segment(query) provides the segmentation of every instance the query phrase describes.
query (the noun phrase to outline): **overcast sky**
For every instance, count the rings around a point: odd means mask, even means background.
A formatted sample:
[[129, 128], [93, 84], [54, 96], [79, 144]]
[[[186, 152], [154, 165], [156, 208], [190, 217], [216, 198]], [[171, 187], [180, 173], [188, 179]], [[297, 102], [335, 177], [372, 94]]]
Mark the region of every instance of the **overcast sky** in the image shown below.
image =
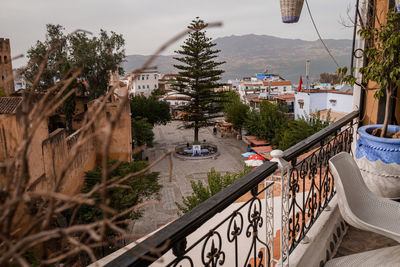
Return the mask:
[[[317, 36], [313, 28], [305, 4], [299, 23], [295, 24], [285, 24], [281, 22], [279, 0], [140, 0], [38, 0], [1, 0], [0, 17], [0, 37], [11, 38], [12, 55], [23, 54], [38, 40], [45, 40], [45, 25], [50, 23], [63, 25], [69, 33], [77, 28], [88, 30], [96, 34], [102, 29], [122, 33], [126, 41], [126, 54], [152, 54], [160, 44], [184, 29], [192, 19], [198, 16], [207, 22], [222, 21], [225, 26], [208, 30], [209, 36], [214, 38], [233, 35], [255, 34], [309, 40], [316, 40]], [[356, 0], [309, 0], [310, 7], [323, 38], [336, 39], [352, 39], [352, 30], [341, 25], [341, 18], [346, 18], [347, 8], [355, 4]], [[170, 54], [180, 45], [178, 43], [163, 54]], [[14, 67], [20, 66], [26, 60], [21, 60], [13, 63]]]

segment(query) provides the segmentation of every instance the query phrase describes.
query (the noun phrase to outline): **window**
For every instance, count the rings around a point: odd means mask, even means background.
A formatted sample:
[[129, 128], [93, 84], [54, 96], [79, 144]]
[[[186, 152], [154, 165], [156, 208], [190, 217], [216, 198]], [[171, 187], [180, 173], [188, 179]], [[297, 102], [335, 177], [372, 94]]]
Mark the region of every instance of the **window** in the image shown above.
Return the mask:
[[145, 75], [142, 75], [142, 80], [145, 80]]
[[154, 76], [154, 80], [155, 78], [157, 81], [158, 77], [156, 73]]
[[147, 89], [149, 89], [149, 85], [147, 85]]
[[283, 87], [283, 91], [286, 92], [286, 87]]
[[298, 103], [300, 107], [300, 109], [303, 109], [304, 107], [304, 100], [303, 99], [299, 99], [298, 102]]
[[7, 64], [8, 62], [7, 56], [4, 56], [4, 63]]
[[157, 85], [155, 83], [154, 88], [157, 89]]
[[138, 85], [138, 89], [141, 89], [140, 85]]
[[146, 79], [148, 80], [149, 79], [149, 75], [146, 75]]

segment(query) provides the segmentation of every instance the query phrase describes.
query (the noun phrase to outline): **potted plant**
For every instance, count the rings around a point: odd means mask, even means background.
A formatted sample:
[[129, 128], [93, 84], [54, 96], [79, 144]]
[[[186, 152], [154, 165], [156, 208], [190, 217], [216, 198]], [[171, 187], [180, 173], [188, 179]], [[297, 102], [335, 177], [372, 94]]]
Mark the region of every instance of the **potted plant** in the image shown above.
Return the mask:
[[[358, 128], [359, 138], [357, 142], [356, 159], [368, 187], [375, 193], [388, 198], [400, 198], [400, 126], [393, 125], [389, 125], [392, 117], [392, 109], [394, 92], [400, 85], [400, 14], [394, 9], [388, 11], [387, 19], [387, 23], [377, 28], [363, 28], [359, 30], [360, 37], [366, 40], [373, 40], [374, 46], [368, 46], [363, 52], [364, 59], [367, 61], [366, 65], [360, 69], [364, 82], [376, 82], [378, 87], [374, 97], [378, 99], [383, 96], [385, 91], [386, 99], [385, 115], [383, 124], [377, 125], [368, 125]], [[342, 76], [344, 81], [353, 85], [357, 84], [356, 79], [353, 75], [347, 75], [347, 68], [338, 69], [338, 74]]]

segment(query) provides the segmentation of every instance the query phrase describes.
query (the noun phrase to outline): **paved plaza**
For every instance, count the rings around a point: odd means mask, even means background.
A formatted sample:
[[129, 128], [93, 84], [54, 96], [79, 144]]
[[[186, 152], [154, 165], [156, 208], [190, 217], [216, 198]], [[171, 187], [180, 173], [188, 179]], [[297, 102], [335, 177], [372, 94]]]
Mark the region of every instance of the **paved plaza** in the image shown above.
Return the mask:
[[[178, 217], [178, 210], [175, 202], [181, 202], [182, 196], [186, 196], [192, 193], [190, 181], [207, 180], [207, 173], [213, 166], [217, 172], [236, 172], [243, 169], [245, 159], [240, 155], [246, 151], [247, 144], [232, 137], [224, 137], [222, 138], [220, 134], [214, 135], [212, 127], [199, 129], [199, 140], [217, 145], [220, 155], [215, 159], [187, 160], [180, 159], [173, 157], [173, 161], [172, 182], [169, 181], [169, 158], [164, 159], [151, 170], [160, 172], [159, 181], [162, 186], [160, 193], [160, 203], [148, 205], [143, 209], [143, 216], [131, 226], [131, 233], [140, 235], [147, 234], [172, 221]], [[148, 148], [144, 154], [144, 158], [148, 157], [150, 164], [169, 150], [174, 149], [176, 145], [189, 142], [193, 142], [193, 129], [180, 129], [182, 122], [174, 121], [166, 125], [156, 126], [153, 130], [155, 137], [153, 148]]]

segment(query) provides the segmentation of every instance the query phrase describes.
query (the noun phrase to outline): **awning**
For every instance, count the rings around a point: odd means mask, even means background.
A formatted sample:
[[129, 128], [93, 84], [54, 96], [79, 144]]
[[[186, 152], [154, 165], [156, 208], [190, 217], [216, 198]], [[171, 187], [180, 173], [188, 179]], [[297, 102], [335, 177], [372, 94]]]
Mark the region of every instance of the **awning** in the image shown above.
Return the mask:
[[241, 154], [243, 157], [247, 158], [251, 155], [256, 155], [256, 153], [254, 152], [248, 152]]

